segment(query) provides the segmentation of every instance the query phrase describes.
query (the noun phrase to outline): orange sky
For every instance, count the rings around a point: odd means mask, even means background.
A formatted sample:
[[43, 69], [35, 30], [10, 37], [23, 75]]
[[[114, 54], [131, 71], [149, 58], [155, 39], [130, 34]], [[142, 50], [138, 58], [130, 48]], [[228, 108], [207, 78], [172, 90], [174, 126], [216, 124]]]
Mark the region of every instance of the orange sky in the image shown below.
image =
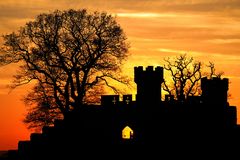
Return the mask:
[[[131, 70], [130, 74], [133, 75], [133, 67], [137, 65], [141, 65], [145, 66], [150, 65], [162, 65], [162, 61], [164, 57], [175, 56], [181, 53], [186, 53], [191, 56], [206, 63], [210, 60], [214, 62], [218, 71], [224, 71], [224, 76], [230, 78], [230, 92], [232, 97], [229, 101], [231, 105], [236, 105], [240, 111], [240, 64], [240, 1], [238, 0], [142, 0], [49, 0], [10, 0], [6, 1], [0, 1], [0, 35], [5, 34], [16, 30], [30, 20], [40, 13], [52, 11], [58, 9], [67, 9], [71, 8], [76, 9], [86, 8], [90, 10], [106, 11], [117, 16], [118, 21], [126, 33], [131, 46], [130, 51], [131, 55], [126, 63], [125, 68]], [[22, 87], [15, 90], [10, 93], [6, 85], [10, 84], [13, 75], [16, 71], [17, 65], [11, 65], [9, 66], [0, 68], [0, 144], [0, 150], [16, 149], [19, 140], [29, 139], [30, 133], [22, 123], [21, 120], [24, 116], [26, 109], [21, 100], [22, 96], [26, 93], [29, 87]], [[237, 122], [240, 123], [240, 117]]]

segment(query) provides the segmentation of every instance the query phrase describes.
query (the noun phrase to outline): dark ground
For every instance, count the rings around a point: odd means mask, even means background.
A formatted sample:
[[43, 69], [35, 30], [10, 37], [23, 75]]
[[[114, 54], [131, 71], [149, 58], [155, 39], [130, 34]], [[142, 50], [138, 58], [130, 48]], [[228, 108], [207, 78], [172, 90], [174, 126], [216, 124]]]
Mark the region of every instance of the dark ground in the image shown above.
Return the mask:
[[8, 151], [0, 151], [0, 160], [3, 160], [8, 157], [7, 156]]

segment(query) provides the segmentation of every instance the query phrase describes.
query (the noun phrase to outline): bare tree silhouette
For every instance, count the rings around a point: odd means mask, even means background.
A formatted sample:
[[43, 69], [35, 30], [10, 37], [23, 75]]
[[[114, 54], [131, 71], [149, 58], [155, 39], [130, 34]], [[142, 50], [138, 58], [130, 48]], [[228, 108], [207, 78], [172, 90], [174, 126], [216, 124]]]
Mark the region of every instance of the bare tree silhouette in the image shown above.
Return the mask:
[[207, 73], [208, 77], [211, 78], [216, 77], [221, 78], [224, 73], [223, 71], [217, 72], [216, 71], [215, 64], [213, 62], [209, 61], [209, 64], [206, 66], [210, 69], [210, 73]]
[[185, 101], [190, 96], [200, 95], [201, 93], [200, 85], [200, 81], [203, 76], [208, 76], [209, 78], [216, 77], [220, 77], [224, 73], [222, 72], [216, 73], [215, 70], [215, 66], [213, 62], [208, 62], [210, 63], [206, 66], [211, 70], [208, 72], [203, 72], [204, 67], [201, 62], [197, 61], [194, 61], [193, 57], [188, 57], [187, 54], [184, 54], [180, 55], [175, 58], [167, 58], [163, 60], [167, 63], [163, 66], [165, 70], [170, 73], [170, 79], [165, 79], [164, 83], [163, 84], [163, 90], [167, 92], [170, 95], [174, 96], [175, 99], [181, 101]]
[[[110, 84], [110, 79], [124, 84], [128, 84], [128, 79], [120, 74], [121, 70], [120, 67], [122, 63], [128, 56], [128, 50], [129, 46], [125, 39], [127, 39], [122, 29], [114, 17], [104, 12], [96, 12], [90, 13], [86, 9], [80, 10], [55, 11], [51, 13], [38, 15], [35, 20], [27, 23], [16, 32], [10, 34], [4, 35], [4, 44], [1, 49], [3, 53], [0, 57], [0, 63], [3, 65], [20, 62], [21, 64], [20, 70], [14, 79], [12, 88], [34, 81], [38, 82], [30, 95], [25, 98], [25, 102], [34, 102], [39, 106], [28, 113], [26, 122], [34, 122], [33, 115], [37, 115], [35, 120], [39, 120], [40, 115], [44, 113], [55, 114], [49, 117], [59, 116], [57, 112], [60, 112], [63, 116], [69, 111], [80, 108], [86, 101], [86, 95], [98, 88], [98, 92], [100, 91], [97, 86], [106, 85], [116, 92], [119, 90]], [[52, 120], [43, 118], [43, 123], [46, 119], [46, 124]], [[47, 104], [49, 111], [46, 113], [46, 105], [41, 104]], [[49, 112], [50, 110], [55, 112]]]

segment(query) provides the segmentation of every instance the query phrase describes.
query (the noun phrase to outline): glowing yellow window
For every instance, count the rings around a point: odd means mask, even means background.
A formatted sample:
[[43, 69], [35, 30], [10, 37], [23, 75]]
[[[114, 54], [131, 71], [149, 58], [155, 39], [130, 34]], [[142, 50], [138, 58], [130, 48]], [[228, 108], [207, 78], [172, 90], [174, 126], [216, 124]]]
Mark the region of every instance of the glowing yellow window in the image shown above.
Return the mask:
[[133, 137], [133, 130], [128, 126], [126, 126], [122, 131], [122, 139], [132, 139]]

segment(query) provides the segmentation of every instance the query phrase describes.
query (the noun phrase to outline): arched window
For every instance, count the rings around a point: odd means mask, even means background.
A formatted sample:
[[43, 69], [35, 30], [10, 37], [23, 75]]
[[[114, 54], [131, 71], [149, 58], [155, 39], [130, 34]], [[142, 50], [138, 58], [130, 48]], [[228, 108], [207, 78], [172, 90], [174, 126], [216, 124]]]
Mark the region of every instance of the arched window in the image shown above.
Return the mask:
[[133, 135], [134, 133], [132, 129], [128, 126], [127, 126], [123, 128], [122, 133], [122, 139], [133, 139]]

